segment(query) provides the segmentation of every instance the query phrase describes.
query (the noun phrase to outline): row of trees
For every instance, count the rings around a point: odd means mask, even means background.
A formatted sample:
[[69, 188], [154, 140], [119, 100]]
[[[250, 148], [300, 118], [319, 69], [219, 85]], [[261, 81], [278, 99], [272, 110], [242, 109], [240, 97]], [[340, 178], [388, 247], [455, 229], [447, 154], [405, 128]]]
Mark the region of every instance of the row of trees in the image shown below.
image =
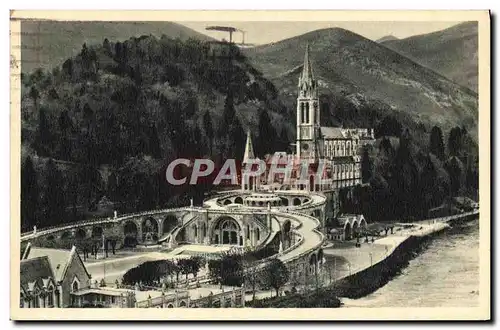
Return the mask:
[[[273, 259], [262, 269], [256, 269], [257, 260], [251, 259], [245, 254], [225, 254], [219, 259], [213, 259], [208, 261], [208, 275], [212, 280], [221, 285], [237, 287], [244, 285], [253, 290], [254, 300], [256, 290], [260, 287], [269, 287], [274, 289], [278, 295], [280, 289], [289, 281], [289, 272], [285, 265], [278, 259]], [[207, 261], [200, 257], [193, 256], [185, 259], [180, 259], [176, 261], [170, 260], [149, 261], [142, 264], [127, 271], [123, 277], [122, 283], [126, 285], [134, 285], [139, 284], [149, 286], [153, 286], [174, 287], [181, 274], [185, 275], [187, 280], [190, 273], [196, 278], [201, 268], [205, 267]]]
[[274, 289], [278, 295], [280, 289], [289, 281], [289, 272], [283, 262], [276, 258], [271, 259], [264, 268], [256, 268], [258, 261], [253, 255], [245, 253], [246, 254], [228, 254], [219, 259], [210, 260], [208, 264], [209, 272], [209, 276], [219, 284], [229, 286], [240, 286], [244, 285], [252, 290], [254, 301], [256, 290], [260, 287], [269, 287]]
[[149, 261], [142, 264], [127, 271], [123, 276], [122, 283], [126, 285], [133, 285], [140, 284], [150, 286], [174, 286], [174, 279], [177, 283], [181, 274], [185, 275], [187, 281], [188, 275], [192, 274], [196, 278], [200, 270], [204, 266], [206, 262], [203, 258], [195, 256], [190, 257], [190, 258], [174, 260], [169, 260]]

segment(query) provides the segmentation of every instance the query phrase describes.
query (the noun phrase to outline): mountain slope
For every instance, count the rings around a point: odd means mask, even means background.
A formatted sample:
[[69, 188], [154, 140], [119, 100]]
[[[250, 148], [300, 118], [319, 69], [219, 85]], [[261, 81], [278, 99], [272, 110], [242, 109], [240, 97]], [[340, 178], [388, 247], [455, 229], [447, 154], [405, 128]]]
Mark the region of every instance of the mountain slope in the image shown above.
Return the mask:
[[376, 42], [381, 43], [387, 41], [398, 40], [400, 39], [392, 35], [387, 35], [381, 38], [376, 40]]
[[120, 41], [143, 35], [151, 35], [158, 36], [165, 35], [171, 38], [179, 38], [183, 40], [194, 38], [202, 40], [212, 40], [209, 36], [197, 32], [182, 25], [171, 22], [91, 22], [37, 21], [23, 21], [21, 25], [22, 35], [21, 43], [23, 48], [22, 57], [22, 71], [26, 73], [40, 67], [48, 69], [60, 64], [64, 60], [77, 54], [81, 49], [83, 42], [89, 45], [100, 43], [106, 38], [112, 41]]
[[383, 45], [445, 76], [451, 80], [459, 84], [470, 88], [477, 92], [478, 62], [477, 52], [478, 50], [478, 29], [477, 22], [465, 22], [441, 31], [397, 40], [387, 40], [382, 42]]
[[[292, 109], [295, 102], [298, 77], [303, 60], [306, 44], [309, 43], [314, 72], [319, 81], [322, 97], [322, 119], [323, 125], [333, 124], [374, 125], [385, 115], [392, 114], [411, 128], [422, 126], [440, 125], [446, 132], [453, 126], [464, 126], [470, 131], [472, 136], [477, 140], [477, 94], [452, 82], [444, 77], [377, 43], [344, 29], [334, 28], [315, 31], [268, 45], [261, 46], [246, 51], [247, 56], [252, 59], [253, 64], [274, 82], [284, 100]], [[341, 118], [336, 118], [336, 114], [348, 108], [352, 109]], [[350, 115], [349, 122], [345, 123], [346, 117]]]

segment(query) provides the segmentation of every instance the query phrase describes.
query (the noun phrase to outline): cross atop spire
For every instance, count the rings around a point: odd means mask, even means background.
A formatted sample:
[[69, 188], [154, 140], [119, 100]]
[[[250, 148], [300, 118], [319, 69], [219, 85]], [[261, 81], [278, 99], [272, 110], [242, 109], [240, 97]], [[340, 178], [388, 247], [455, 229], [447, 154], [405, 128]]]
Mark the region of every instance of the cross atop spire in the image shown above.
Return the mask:
[[247, 163], [249, 159], [255, 159], [255, 158], [251, 136], [250, 130], [248, 130], [247, 133], [247, 137], [244, 154], [243, 163]]

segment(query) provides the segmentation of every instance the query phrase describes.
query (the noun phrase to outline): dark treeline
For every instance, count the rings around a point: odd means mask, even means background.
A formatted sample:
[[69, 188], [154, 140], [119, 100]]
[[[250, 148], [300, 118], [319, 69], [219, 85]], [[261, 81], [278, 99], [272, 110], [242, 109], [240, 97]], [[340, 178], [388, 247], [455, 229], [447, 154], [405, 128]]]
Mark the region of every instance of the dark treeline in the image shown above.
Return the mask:
[[[379, 221], [423, 219], [429, 216], [429, 210], [446, 205], [450, 205], [451, 198], [465, 196], [477, 199], [478, 187], [478, 168], [477, 147], [464, 128], [454, 127], [448, 134], [447, 145], [444, 141], [444, 134], [438, 126], [434, 126], [429, 135], [429, 144], [428, 151], [424, 151], [416, 145], [410, 132], [406, 129], [399, 133], [399, 129], [393, 132], [392, 136], [383, 136], [375, 146], [366, 146], [362, 153], [361, 169], [363, 181], [369, 185], [355, 187], [351, 194], [347, 188], [341, 191], [340, 196], [343, 212], [354, 213], [362, 212], [369, 221]], [[389, 126], [394, 128], [402, 126], [391, 120]]]
[[176, 188], [167, 184], [165, 178], [166, 165], [174, 158], [210, 157], [220, 166], [226, 158], [242, 159], [247, 129], [253, 128], [257, 154], [261, 156], [271, 151], [285, 149], [289, 144], [287, 127], [274, 118], [286, 112], [278, 99], [275, 87], [253, 68], [234, 45], [216, 45], [193, 39], [183, 41], [166, 37], [158, 38], [146, 36], [121, 42], [111, 42], [105, 39], [101, 45], [93, 46], [83, 45], [80, 53], [50, 72], [38, 70], [31, 74], [22, 76], [22, 142], [23, 146], [22, 193], [22, 220], [24, 229], [37, 225], [43, 227], [74, 220], [82, 216], [81, 209], [93, 211], [103, 196], [112, 201], [119, 212], [125, 212], [188, 204], [191, 197], [199, 204], [210, 185]]

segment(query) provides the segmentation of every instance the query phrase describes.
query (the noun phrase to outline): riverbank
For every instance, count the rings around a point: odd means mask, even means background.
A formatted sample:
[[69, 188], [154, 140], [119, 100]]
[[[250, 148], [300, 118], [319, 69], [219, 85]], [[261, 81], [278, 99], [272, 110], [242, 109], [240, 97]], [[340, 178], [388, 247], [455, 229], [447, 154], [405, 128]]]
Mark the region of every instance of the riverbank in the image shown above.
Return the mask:
[[393, 306], [404, 307], [478, 307], [480, 303], [479, 294], [480, 285], [479, 252], [480, 239], [479, 230], [479, 220], [476, 219], [465, 223], [455, 224], [451, 228], [440, 233], [427, 240], [421, 242], [417, 253], [400, 271], [400, 275], [391, 278], [387, 284], [367, 295], [357, 299], [341, 298], [345, 307], [389, 307]]
[[[409, 261], [420, 253], [424, 243], [450, 227], [448, 222], [470, 221], [471, 216], [477, 217], [479, 215], [475, 214], [456, 218], [431, 219], [413, 223], [402, 224], [394, 233], [376, 240], [372, 243], [362, 243], [360, 247], [341, 245], [324, 249], [325, 257], [327, 261], [323, 266], [321, 280], [317, 289], [313, 283], [297, 288], [309, 301], [311, 295], [317, 295], [316, 306], [309, 307], [332, 307], [332, 299], [324, 300], [328, 296], [354, 299], [366, 296], [388, 283], [391, 279], [400, 274], [402, 269], [408, 265]], [[270, 298], [269, 293], [259, 292], [256, 299], [266, 298], [262, 301], [254, 303], [255, 307], [273, 307], [273, 304], [278, 304], [282, 307], [295, 307], [296, 302], [301, 300], [294, 295], [289, 297], [278, 297]], [[328, 302], [329, 306], [321, 306], [322, 301]]]

